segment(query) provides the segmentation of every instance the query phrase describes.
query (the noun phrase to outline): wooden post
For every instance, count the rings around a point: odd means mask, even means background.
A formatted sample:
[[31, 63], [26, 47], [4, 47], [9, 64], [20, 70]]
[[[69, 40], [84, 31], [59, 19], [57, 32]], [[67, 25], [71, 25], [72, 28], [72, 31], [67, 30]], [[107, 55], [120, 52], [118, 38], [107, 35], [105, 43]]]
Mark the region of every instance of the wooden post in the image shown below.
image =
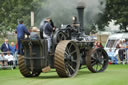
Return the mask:
[[34, 26], [34, 13], [35, 12], [31, 11], [31, 27]]

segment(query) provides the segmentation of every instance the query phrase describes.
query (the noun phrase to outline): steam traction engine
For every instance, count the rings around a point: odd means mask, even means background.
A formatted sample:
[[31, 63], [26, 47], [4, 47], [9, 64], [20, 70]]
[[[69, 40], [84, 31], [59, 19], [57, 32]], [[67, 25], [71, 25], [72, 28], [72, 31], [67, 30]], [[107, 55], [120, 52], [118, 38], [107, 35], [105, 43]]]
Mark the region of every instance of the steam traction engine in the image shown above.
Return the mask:
[[78, 27], [79, 26], [74, 26], [68, 25], [64, 28], [56, 31], [53, 36], [52, 45], [52, 54], [48, 54], [48, 47], [47, 40], [45, 39], [26, 39], [22, 40], [22, 41], [24, 48], [24, 56], [19, 56], [18, 59], [19, 67], [21, 74], [25, 77], [34, 77], [39, 76], [39, 75], [42, 71], [42, 69], [49, 65], [54, 68], [56, 69], [56, 71], [60, 77], [74, 77], [77, 73], [81, 65], [87, 65], [88, 69], [92, 72], [97, 73], [95, 72], [100, 72], [104, 71], [107, 67], [108, 63], [108, 58], [107, 54], [103, 48], [94, 48], [93, 45], [93, 41], [90, 41], [87, 35], [84, 34], [83, 24], [83, 20], [84, 6], [79, 6], [77, 7], [80, 26]]

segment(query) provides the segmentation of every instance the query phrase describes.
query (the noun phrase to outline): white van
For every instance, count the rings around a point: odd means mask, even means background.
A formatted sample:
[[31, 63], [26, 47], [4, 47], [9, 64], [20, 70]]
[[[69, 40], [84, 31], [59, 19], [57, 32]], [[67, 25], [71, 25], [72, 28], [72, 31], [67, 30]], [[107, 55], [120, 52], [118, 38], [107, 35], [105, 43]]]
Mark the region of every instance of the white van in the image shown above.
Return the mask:
[[114, 51], [115, 51], [117, 45], [119, 40], [128, 40], [128, 33], [114, 33], [116, 34], [111, 34], [108, 38], [107, 42], [106, 42], [104, 50], [105, 48], [106, 52], [108, 52], [110, 48]]

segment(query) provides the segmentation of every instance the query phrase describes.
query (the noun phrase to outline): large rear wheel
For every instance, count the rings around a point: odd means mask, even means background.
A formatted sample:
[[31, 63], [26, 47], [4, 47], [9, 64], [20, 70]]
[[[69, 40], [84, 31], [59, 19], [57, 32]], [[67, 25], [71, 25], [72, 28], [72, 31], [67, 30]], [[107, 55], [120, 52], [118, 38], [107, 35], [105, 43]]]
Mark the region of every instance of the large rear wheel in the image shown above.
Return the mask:
[[103, 48], [92, 48], [89, 52], [86, 57], [86, 62], [88, 69], [92, 72], [96, 73], [97, 72], [101, 72], [105, 70], [107, 68], [108, 64], [108, 56], [106, 52]]
[[75, 42], [71, 41], [63, 40], [65, 41], [62, 41], [57, 45], [55, 53], [55, 67], [57, 72], [60, 77], [74, 77], [77, 73], [79, 69], [80, 61], [80, 55], [79, 50]]
[[28, 70], [26, 66], [25, 65], [24, 56], [20, 55], [19, 57], [18, 55], [18, 61], [19, 69], [21, 73], [24, 77], [36, 77], [40, 75], [41, 71], [38, 72], [34, 71], [33, 72]]

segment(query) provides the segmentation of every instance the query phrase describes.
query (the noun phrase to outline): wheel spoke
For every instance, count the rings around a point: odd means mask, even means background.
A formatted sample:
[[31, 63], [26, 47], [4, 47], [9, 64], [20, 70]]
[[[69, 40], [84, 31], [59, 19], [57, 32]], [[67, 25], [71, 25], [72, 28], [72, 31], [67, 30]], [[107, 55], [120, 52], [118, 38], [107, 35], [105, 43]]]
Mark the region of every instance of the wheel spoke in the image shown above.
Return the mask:
[[70, 52], [68, 48], [66, 48], [66, 51], [69, 56]]
[[96, 51], [96, 60], [99, 56], [97, 52]]
[[66, 50], [65, 53], [68, 57], [69, 55]]
[[77, 63], [77, 60], [74, 60], [72, 56], [71, 58], [71, 61]]
[[77, 60], [73, 60], [71, 61], [77, 63]]
[[[66, 69], [67, 71], [69, 76], [73, 74], [75, 71], [75, 70], [68, 62], [64, 64], [66, 64]], [[71, 71], [72, 69], [73, 73]]]
[[71, 74], [68, 68], [68, 65], [66, 65], [66, 72], [67, 70], [69, 77]]
[[103, 65], [99, 63], [98, 66], [99, 66], [99, 70], [97, 71], [101, 70]]
[[99, 64], [100, 68], [101, 70], [103, 65], [103, 64]]
[[91, 58], [91, 62], [94, 62], [96, 60], [92, 59]]
[[103, 64], [98, 63], [93, 66], [94, 68], [97, 72], [102, 69]]
[[104, 58], [101, 58], [101, 61], [99, 62], [102, 66], [104, 63]]
[[69, 53], [71, 49], [71, 47], [74, 45], [71, 43], [68, 49], [69, 49]]
[[69, 64], [67, 65], [70, 67], [73, 72], [75, 72], [75, 69]]
[[90, 57], [93, 58], [95, 61], [96, 59], [94, 55], [93, 55]]
[[99, 62], [100, 66], [101, 65], [105, 64], [103, 62]]
[[95, 62], [91, 63], [92, 67], [93, 66], [96, 64], [96, 60]]
[[70, 53], [72, 55], [78, 51], [76, 49]]

